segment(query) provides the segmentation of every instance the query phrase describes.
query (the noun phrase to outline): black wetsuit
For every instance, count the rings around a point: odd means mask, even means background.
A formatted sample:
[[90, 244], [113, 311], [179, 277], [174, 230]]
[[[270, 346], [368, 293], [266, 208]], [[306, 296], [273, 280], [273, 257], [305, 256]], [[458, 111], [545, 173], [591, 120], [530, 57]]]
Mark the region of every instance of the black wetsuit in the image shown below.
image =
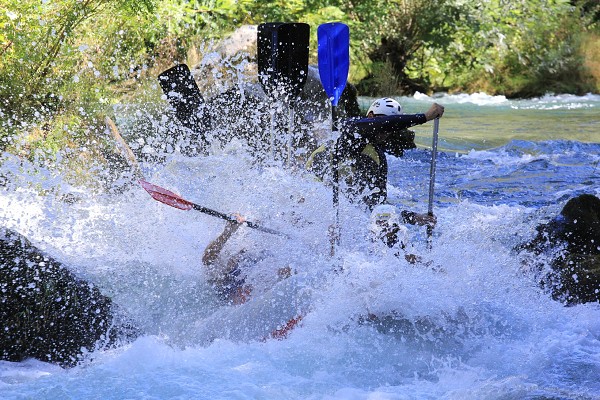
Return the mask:
[[[401, 157], [404, 150], [415, 148], [414, 139], [414, 133], [407, 128], [427, 122], [424, 114], [402, 114], [404, 115], [384, 116], [373, 118], [350, 118], [340, 122], [341, 135], [337, 143], [339, 166], [339, 176], [343, 192], [352, 201], [358, 200], [363, 202], [371, 208], [384, 202], [387, 197], [387, 175], [388, 169], [386, 157], [386, 153]], [[314, 152], [308, 165], [318, 176], [322, 177], [330, 173], [331, 154], [322, 147]], [[388, 134], [386, 141], [378, 140], [377, 135]]]

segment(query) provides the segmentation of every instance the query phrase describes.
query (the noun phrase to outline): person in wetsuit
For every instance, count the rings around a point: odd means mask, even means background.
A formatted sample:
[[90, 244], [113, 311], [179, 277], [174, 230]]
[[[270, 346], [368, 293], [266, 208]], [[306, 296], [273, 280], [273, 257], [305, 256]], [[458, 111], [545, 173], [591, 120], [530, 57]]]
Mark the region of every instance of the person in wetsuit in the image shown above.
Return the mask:
[[[228, 305], [239, 305], [249, 301], [254, 289], [246, 280], [248, 269], [269, 257], [269, 253], [264, 251], [256, 253], [243, 249], [228, 257], [223, 250], [227, 242], [245, 221], [243, 217], [236, 214], [233, 219], [228, 221], [222, 233], [207, 246], [203, 255], [202, 262], [207, 269], [208, 281], [212, 286], [220, 299]], [[272, 331], [268, 337], [275, 339], [285, 339], [292, 330], [301, 323], [304, 314], [300, 313], [286, 321], [283, 325]], [[288, 266], [278, 268], [276, 278], [277, 282], [288, 278], [292, 275], [292, 269]]]
[[[208, 281], [215, 290], [220, 299], [227, 303], [235, 305], [243, 304], [249, 299], [253, 289], [252, 285], [246, 283], [246, 270], [269, 256], [266, 252], [251, 252], [246, 249], [242, 249], [232, 255], [226, 255], [223, 250], [227, 242], [245, 221], [244, 217], [235, 214], [233, 219], [227, 221], [226, 225], [222, 233], [216, 238], [208, 244], [204, 251], [202, 261], [208, 272]], [[285, 279], [291, 275], [291, 271], [290, 267], [283, 267], [278, 270], [278, 280]]]
[[322, 179], [332, 174], [332, 165], [337, 164], [340, 180], [345, 184], [341, 186], [342, 192], [352, 201], [365, 203], [371, 210], [378, 204], [383, 204], [387, 198], [387, 166], [386, 153], [401, 156], [404, 150], [415, 148], [414, 139], [414, 132], [408, 130], [409, 127], [422, 124], [433, 119], [443, 117], [444, 107], [434, 102], [426, 113], [412, 114], [403, 114], [401, 105], [396, 101], [390, 98], [383, 98], [374, 101], [368, 110], [366, 118], [351, 118], [340, 121], [340, 129], [341, 135], [334, 146], [321, 146], [313, 152], [307, 163], [307, 169]]

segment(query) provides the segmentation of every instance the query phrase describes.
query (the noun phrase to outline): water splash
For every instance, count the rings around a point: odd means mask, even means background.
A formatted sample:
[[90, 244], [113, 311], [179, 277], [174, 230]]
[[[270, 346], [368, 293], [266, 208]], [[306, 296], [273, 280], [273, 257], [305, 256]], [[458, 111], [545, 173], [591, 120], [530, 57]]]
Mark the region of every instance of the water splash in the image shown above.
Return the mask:
[[[337, 259], [328, 258], [327, 226], [334, 220], [330, 189], [303, 173], [268, 164], [257, 165], [240, 142], [231, 142], [208, 157], [189, 158], [166, 146], [140, 164], [146, 178], [195, 202], [225, 212], [239, 212], [264, 225], [292, 234], [290, 241], [244, 229], [231, 246], [268, 247], [273, 261], [257, 267], [255, 279], [268, 275], [280, 264], [291, 264], [297, 274], [239, 307], [222, 307], [208, 286], [199, 258], [206, 244], [220, 232], [223, 222], [203, 214], [171, 208], [152, 200], [140, 187], [123, 183], [123, 190], [103, 194], [73, 187], [47, 169], [26, 173], [19, 159], [3, 163], [2, 175], [11, 177], [0, 196], [0, 221], [30, 237], [34, 243], [97, 284], [134, 318], [147, 334], [127, 347], [94, 354], [91, 360], [69, 372], [38, 363], [0, 363], [0, 393], [3, 398], [55, 398], [64, 394], [80, 398], [91, 392], [100, 397], [197, 397], [332, 398], [480, 398], [491, 399], [556, 397], [594, 399], [600, 391], [596, 378], [600, 371], [600, 310], [593, 304], [565, 308], [542, 291], [512, 249], [534, 232], [535, 225], [553, 215], [568, 197], [585, 190], [598, 193], [598, 176], [591, 173], [598, 156], [598, 145], [574, 141], [545, 141], [525, 139], [477, 151], [464, 144], [458, 157], [448, 151], [439, 155], [435, 210], [439, 219], [431, 252], [426, 249], [423, 230], [411, 226], [412, 250], [430, 264], [412, 265], [368, 241], [366, 213], [342, 200], [342, 244]], [[422, 208], [427, 194], [428, 152], [423, 148], [408, 152], [403, 159], [390, 158], [390, 198], [402, 208]], [[306, 315], [287, 340], [263, 340], [264, 336], [300, 309]], [[506, 121], [500, 117], [484, 129], [489, 133]], [[165, 121], [141, 114], [157, 127]], [[144, 144], [161, 142], [150, 134]]]

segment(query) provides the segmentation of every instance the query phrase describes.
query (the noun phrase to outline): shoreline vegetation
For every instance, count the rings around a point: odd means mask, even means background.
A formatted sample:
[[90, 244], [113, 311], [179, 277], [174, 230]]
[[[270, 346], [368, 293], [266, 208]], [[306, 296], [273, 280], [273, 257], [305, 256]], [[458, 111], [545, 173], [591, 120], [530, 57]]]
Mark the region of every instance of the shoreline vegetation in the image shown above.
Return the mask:
[[277, 1], [225, 0], [220, 2], [163, 0], [5, 0], [0, 8], [0, 150], [43, 165], [65, 165], [59, 172], [77, 179], [78, 175], [86, 175], [108, 145], [109, 135], [105, 135], [104, 116], [113, 114], [115, 104], [156, 103], [161, 94], [155, 79], [159, 73], [177, 63], [199, 65], [208, 90], [216, 90], [211, 80], [234, 80], [241, 74], [252, 76], [251, 66], [257, 45], [248, 44], [242, 51], [223, 59], [216, 50], [225, 47], [227, 38], [242, 28], [270, 21], [304, 21], [311, 26], [310, 63], [316, 64], [316, 29], [319, 24], [330, 21], [341, 21], [349, 25], [351, 33], [351, 69], [349, 79], [357, 88], [361, 96], [403, 96], [415, 93], [484, 93], [512, 98], [529, 98], [551, 93], [600, 93], [600, 3], [594, 0], [548, 0], [467, 2], [459, 0], [425, 0]]

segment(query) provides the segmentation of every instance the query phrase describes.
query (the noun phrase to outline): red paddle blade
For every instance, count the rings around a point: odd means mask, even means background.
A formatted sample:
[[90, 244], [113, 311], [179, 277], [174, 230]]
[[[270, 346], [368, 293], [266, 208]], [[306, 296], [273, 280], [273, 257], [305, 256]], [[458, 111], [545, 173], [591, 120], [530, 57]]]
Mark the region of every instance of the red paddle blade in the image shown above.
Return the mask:
[[163, 203], [176, 208], [183, 210], [189, 210], [193, 208], [193, 203], [190, 202], [182, 198], [176, 194], [161, 187], [155, 185], [143, 180], [139, 180], [139, 182], [144, 189], [156, 200]]

